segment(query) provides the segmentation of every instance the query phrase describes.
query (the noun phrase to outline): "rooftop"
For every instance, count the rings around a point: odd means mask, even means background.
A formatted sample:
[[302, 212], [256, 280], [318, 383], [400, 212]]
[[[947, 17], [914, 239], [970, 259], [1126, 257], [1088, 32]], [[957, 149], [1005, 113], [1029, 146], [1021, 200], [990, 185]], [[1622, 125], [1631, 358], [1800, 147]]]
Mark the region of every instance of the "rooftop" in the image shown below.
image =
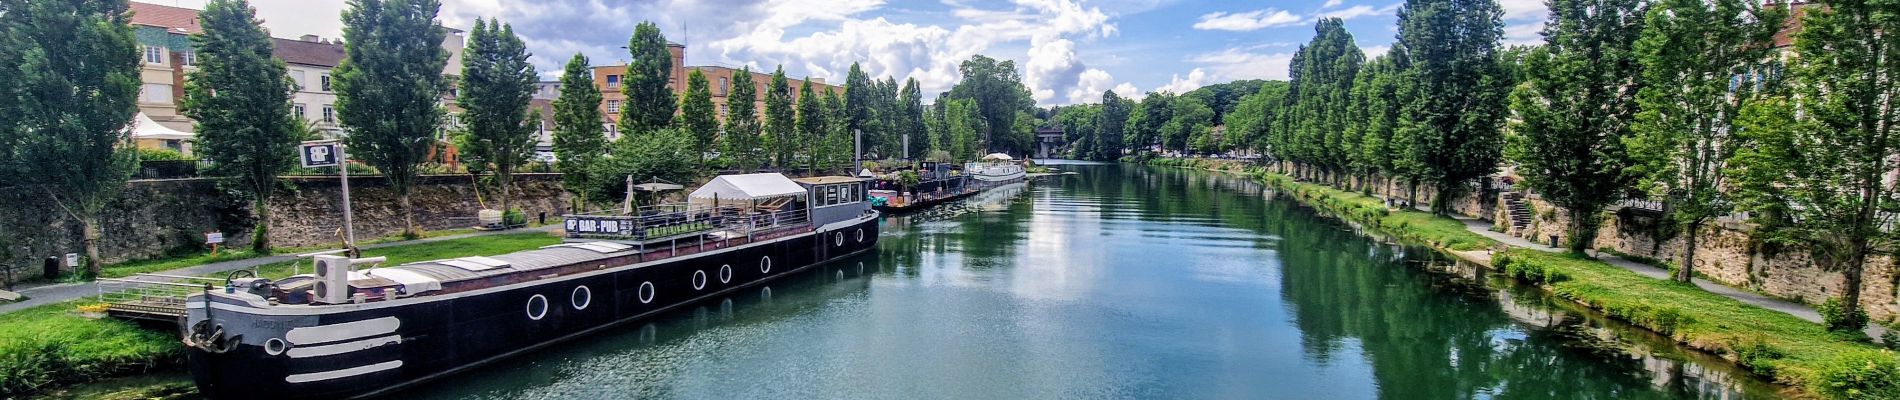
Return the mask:
[[342, 44], [292, 39], [272, 38], [274, 55], [289, 64], [295, 64], [328, 67], [335, 67], [345, 58], [346, 52]]
[[131, 24], [162, 28], [173, 32], [187, 34], [197, 34], [203, 32], [198, 20], [199, 11], [194, 9], [135, 2], [129, 2], [130, 9], [133, 14]]

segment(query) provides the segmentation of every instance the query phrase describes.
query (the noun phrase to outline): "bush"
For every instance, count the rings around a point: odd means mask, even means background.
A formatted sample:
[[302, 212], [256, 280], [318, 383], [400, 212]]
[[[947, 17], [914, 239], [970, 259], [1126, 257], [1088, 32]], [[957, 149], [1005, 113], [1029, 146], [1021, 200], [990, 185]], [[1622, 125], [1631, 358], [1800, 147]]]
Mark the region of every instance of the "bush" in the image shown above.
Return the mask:
[[142, 148], [138, 148], [139, 161], [175, 161], [188, 160], [188, 158], [180, 152], [168, 149]]
[[1732, 345], [1737, 356], [1737, 363], [1755, 373], [1764, 376], [1775, 376], [1774, 362], [1788, 356], [1784, 350], [1770, 345], [1758, 337], [1749, 342], [1744, 344], [1736, 344]]
[[1819, 372], [1820, 383], [1816, 389], [1827, 397], [1839, 399], [1900, 399], [1900, 362], [1890, 350], [1853, 352], [1845, 354], [1823, 366]]
[[527, 224], [527, 219], [524, 213], [519, 208], [512, 208], [503, 212], [502, 219], [503, 225], [509, 227], [522, 226]]
[[1816, 309], [1822, 315], [1824, 324], [1829, 330], [1839, 332], [1857, 333], [1863, 330], [1869, 318], [1864, 309], [1856, 307], [1852, 315], [1848, 313], [1838, 298], [1830, 298]]

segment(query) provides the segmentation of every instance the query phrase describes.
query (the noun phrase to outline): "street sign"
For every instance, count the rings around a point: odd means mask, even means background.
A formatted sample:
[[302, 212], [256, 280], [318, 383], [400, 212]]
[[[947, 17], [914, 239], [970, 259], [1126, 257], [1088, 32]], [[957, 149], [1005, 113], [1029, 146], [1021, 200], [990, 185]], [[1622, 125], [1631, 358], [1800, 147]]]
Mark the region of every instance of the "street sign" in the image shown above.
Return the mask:
[[339, 148], [341, 144], [337, 141], [304, 142], [300, 147], [301, 165], [306, 168], [333, 167], [341, 165], [341, 160]]
[[69, 253], [65, 255], [66, 267], [75, 268], [79, 266], [79, 262], [80, 258], [78, 253]]
[[225, 239], [223, 234], [220, 232], [210, 232], [205, 234], [207, 244], [219, 244], [224, 243]]

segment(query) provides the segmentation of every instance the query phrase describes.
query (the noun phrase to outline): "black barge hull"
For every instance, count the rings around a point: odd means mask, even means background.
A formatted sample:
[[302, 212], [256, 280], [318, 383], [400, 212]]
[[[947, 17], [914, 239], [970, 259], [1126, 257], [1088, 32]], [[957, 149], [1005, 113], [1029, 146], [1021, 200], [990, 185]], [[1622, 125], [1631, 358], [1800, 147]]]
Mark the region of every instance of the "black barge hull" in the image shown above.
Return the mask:
[[[870, 217], [836, 229], [798, 235], [632, 267], [605, 266], [597, 272], [545, 278], [532, 284], [445, 295], [426, 302], [297, 317], [315, 325], [297, 346], [289, 349], [243, 344], [217, 354], [187, 345], [190, 370], [202, 394], [212, 399], [330, 399], [372, 397], [624, 323], [645, 319], [670, 309], [695, 303], [874, 248], [878, 235], [878, 218]], [[212, 308], [208, 313], [241, 314], [244, 310]]]

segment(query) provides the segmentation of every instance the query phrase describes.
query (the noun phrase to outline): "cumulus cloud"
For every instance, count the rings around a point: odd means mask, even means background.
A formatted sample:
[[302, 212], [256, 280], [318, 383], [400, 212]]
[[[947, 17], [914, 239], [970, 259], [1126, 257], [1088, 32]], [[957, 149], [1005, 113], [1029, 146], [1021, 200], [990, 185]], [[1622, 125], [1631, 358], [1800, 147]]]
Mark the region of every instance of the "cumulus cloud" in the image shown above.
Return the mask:
[[[1201, 65], [1211, 71], [1208, 77], [1217, 81], [1248, 79], [1259, 79], [1282, 80], [1288, 79], [1289, 64], [1294, 54], [1283, 52], [1271, 53], [1263, 52], [1257, 48], [1234, 47], [1215, 52], [1198, 54], [1191, 57], [1187, 61]], [[1193, 72], [1201, 72], [1199, 67]], [[1190, 79], [1195, 75], [1190, 72]]]
[[1260, 10], [1234, 13], [1222, 12], [1215, 12], [1202, 15], [1192, 28], [1202, 30], [1251, 31], [1265, 28], [1304, 25], [1305, 18], [1287, 11], [1269, 8]]
[[1205, 71], [1200, 68], [1195, 68], [1185, 78], [1178, 74], [1173, 75], [1169, 83], [1155, 89], [1155, 92], [1168, 92], [1176, 94], [1185, 93], [1204, 86], [1210, 82], [1210, 79]]

